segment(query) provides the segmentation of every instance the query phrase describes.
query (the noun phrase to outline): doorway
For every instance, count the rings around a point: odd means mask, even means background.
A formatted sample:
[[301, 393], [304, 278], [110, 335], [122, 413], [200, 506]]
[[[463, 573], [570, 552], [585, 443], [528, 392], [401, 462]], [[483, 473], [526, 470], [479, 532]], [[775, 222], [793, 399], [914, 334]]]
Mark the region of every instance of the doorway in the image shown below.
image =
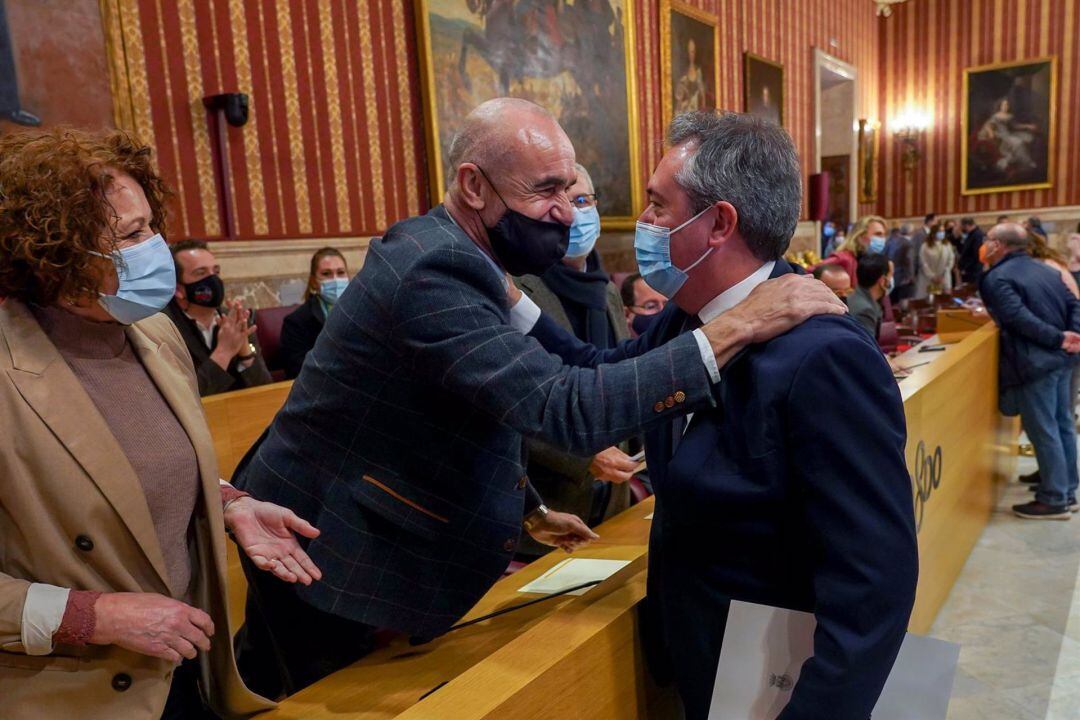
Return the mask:
[[855, 177], [857, 156], [856, 104], [857, 90], [857, 72], [854, 67], [815, 48], [815, 81], [816, 172], [829, 172], [829, 208], [827, 217], [835, 222], [838, 229], [846, 228], [857, 219], [857, 196], [851, 178]]

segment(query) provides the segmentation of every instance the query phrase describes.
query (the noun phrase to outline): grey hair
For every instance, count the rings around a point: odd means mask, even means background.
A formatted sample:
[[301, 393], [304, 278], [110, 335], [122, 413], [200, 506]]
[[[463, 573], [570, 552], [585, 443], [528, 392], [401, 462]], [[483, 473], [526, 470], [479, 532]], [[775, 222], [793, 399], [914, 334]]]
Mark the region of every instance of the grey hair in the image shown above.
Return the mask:
[[575, 168], [579, 176], [584, 179], [589, 188], [590, 192], [595, 192], [595, 186], [590, 174], [586, 168], [580, 163], [575, 163]]
[[1028, 231], [1021, 225], [1017, 223], [1002, 223], [992, 228], [990, 232], [991, 239], [1000, 243], [1010, 250], [1025, 250], [1029, 248], [1030, 244], [1030, 237]]
[[688, 193], [695, 214], [720, 201], [729, 202], [738, 212], [737, 228], [754, 256], [765, 261], [779, 259], [787, 250], [799, 218], [802, 194], [801, 173], [798, 156], [790, 136], [782, 127], [752, 115], [730, 112], [696, 111], [676, 116], [668, 129], [668, 144], [674, 146], [696, 141], [697, 149], [675, 176], [675, 181]]
[[914, 226], [910, 223], [903, 223], [899, 229], [901, 235], [908, 236], [912, 235], [914, 231]]
[[548, 110], [527, 100], [515, 98], [496, 98], [480, 104], [465, 117], [459, 130], [452, 140], [448, 157], [448, 166], [445, 170], [447, 177], [456, 181], [457, 168], [464, 162], [473, 162], [491, 175], [498, 175], [506, 156], [515, 146], [514, 133], [521, 125], [517, 122], [507, 122], [507, 116], [515, 112], [533, 115], [557, 122]]

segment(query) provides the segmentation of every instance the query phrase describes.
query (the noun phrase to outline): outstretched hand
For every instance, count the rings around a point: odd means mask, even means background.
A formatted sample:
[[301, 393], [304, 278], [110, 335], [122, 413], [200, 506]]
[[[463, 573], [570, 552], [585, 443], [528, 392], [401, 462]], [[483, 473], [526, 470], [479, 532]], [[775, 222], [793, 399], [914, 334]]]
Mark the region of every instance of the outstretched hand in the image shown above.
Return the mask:
[[238, 545], [258, 569], [270, 572], [285, 582], [308, 585], [322, 578], [321, 572], [299, 544], [295, 534], [311, 539], [318, 537], [320, 531], [287, 508], [248, 497], [243, 497], [229, 504], [225, 517], [225, 525], [232, 533]]

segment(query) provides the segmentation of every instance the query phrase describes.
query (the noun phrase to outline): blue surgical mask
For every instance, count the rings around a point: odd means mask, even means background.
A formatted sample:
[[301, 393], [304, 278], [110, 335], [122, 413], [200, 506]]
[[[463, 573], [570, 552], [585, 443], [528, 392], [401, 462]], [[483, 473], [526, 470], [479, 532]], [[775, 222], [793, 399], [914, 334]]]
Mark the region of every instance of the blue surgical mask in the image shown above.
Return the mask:
[[565, 257], [578, 258], [588, 255], [593, 249], [600, 233], [600, 218], [596, 206], [583, 208], [573, 208], [574, 218], [570, 228], [569, 243]]
[[881, 254], [884, 252], [886, 244], [886, 238], [882, 236], [872, 236], [867, 249], [870, 254]]
[[647, 284], [659, 293], [670, 299], [677, 293], [689, 278], [688, 272], [702, 262], [714, 249], [709, 247], [697, 260], [684, 270], [672, 265], [670, 249], [671, 236], [695, 221], [712, 208], [711, 205], [674, 229], [638, 221], [636, 225], [635, 240], [635, 254], [640, 273]]
[[935, 234], [935, 238], [938, 240], [944, 240], [946, 235], [944, 231], [937, 231]]
[[823, 228], [823, 233], [826, 238], [831, 238], [835, 236], [836, 232], [835, 226], [827, 225]]
[[320, 286], [319, 295], [325, 302], [331, 305], [336, 303], [350, 282], [347, 278], [333, 278], [320, 281]]
[[886, 288], [886, 294], [891, 295], [895, 288], [895, 276], [890, 276], [887, 283]]
[[176, 271], [171, 253], [166, 242], [161, 234], [157, 234], [136, 245], [120, 249], [110, 255], [95, 253], [100, 256], [109, 258], [113, 261], [119, 281], [119, 287], [115, 295], [100, 294], [99, 303], [114, 319], [123, 324], [130, 325], [158, 313], [166, 307], [176, 290]]

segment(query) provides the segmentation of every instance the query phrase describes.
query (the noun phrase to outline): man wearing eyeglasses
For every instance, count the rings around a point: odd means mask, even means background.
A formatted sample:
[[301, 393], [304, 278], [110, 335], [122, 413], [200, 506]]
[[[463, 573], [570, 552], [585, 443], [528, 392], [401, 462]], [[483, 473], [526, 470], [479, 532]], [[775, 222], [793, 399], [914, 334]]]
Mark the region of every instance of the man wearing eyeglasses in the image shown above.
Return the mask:
[[637, 337], [644, 334], [665, 307], [668, 299], [647, 284], [639, 272], [626, 277], [623, 281], [621, 289], [621, 296], [625, 309], [626, 322], [632, 337]]
[[[597, 195], [590, 175], [584, 166], [576, 163], [577, 178], [569, 193], [573, 216], [566, 256], [541, 275], [529, 274], [513, 278], [515, 285], [555, 322], [582, 341], [603, 349], [612, 347], [628, 337], [623, 305], [618, 291], [603, 268], [595, 247], [600, 231]], [[630, 506], [629, 481], [637, 464], [627, 453], [626, 442], [609, 447], [592, 456], [582, 457], [571, 454], [540, 439], [528, 439], [527, 443], [528, 459], [527, 470], [530, 481], [548, 505], [579, 516], [592, 527]], [[544, 554], [551, 549], [523, 534], [517, 554], [528, 560]]]

